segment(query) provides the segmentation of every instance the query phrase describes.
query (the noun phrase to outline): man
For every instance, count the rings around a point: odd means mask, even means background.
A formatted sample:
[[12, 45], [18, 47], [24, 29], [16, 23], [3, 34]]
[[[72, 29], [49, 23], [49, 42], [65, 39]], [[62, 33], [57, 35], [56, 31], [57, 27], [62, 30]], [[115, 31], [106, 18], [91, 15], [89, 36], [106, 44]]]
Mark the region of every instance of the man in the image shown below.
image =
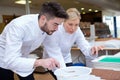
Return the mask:
[[48, 33], [48, 35], [50, 35], [55, 31], [58, 29], [58, 25], [62, 23], [64, 19], [68, 17], [65, 11], [60, 5], [60, 4], [53, 2], [47, 2], [42, 5], [41, 10], [39, 14], [35, 14], [25, 15], [20, 17], [13, 20], [7, 25], [3, 31], [0, 36], [0, 75], [0, 80], [14, 80], [13, 76], [14, 72], [19, 75], [20, 80], [34, 80], [33, 74], [32, 74], [35, 68], [39, 66], [41, 66], [50, 70], [55, 68], [57, 67], [55, 66], [60, 67], [58, 62], [54, 58], [42, 59], [34, 59], [28, 58], [28, 55], [34, 50], [39, 47], [44, 40]]

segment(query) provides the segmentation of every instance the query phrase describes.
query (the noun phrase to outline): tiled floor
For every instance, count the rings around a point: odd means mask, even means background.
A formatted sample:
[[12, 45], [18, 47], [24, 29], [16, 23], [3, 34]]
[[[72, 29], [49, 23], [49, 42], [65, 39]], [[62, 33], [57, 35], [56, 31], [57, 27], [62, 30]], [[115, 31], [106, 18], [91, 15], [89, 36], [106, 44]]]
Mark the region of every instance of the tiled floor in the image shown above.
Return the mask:
[[[34, 74], [35, 80], [54, 80], [54, 78], [48, 73], [43, 74], [35, 73]], [[15, 74], [15, 80], [19, 80], [17, 76]]]

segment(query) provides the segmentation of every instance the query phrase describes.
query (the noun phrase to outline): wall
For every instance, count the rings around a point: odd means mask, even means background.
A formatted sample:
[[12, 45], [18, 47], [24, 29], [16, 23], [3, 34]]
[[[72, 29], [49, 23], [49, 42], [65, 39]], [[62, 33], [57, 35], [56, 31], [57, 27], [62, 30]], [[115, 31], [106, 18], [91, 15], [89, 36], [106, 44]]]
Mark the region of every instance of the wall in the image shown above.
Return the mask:
[[[3, 21], [2, 16], [3, 15], [22, 15], [26, 14], [25, 8], [20, 8], [14, 7], [0, 6], [0, 23]], [[29, 12], [34, 13], [38, 13], [39, 11], [40, 10], [31, 9], [31, 11]]]

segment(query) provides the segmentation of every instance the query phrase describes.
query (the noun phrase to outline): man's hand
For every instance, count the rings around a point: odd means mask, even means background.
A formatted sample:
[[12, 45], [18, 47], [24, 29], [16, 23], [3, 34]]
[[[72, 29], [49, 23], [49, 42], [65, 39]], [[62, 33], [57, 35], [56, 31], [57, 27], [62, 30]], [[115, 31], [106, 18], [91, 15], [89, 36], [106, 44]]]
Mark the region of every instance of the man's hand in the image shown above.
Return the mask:
[[91, 49], [92, 55], [94, 55], [98, 54], [99, 49], [100, 50], [103, 50], [104, 46], [93, 46]]
[[39, 59], [35, 61], [35, 63], [34, 67], [42, 66], [43, 67], [48, 69], [49, 70], [55, 69], [56, 68], [60, 68], [60, 65], [58, 61], [53, 58], [48, 58], [46, 59]]

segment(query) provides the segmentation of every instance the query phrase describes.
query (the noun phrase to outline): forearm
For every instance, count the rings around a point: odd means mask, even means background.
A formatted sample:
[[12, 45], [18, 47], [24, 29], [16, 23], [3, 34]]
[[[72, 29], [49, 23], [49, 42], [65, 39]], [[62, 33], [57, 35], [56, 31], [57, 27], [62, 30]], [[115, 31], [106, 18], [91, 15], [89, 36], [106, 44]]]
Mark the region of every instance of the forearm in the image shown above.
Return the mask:
[[36, 59], [35, 63], [34, 64], [34, 68], [41, 66], [42, 66], [41, 63], [41, 59]]

